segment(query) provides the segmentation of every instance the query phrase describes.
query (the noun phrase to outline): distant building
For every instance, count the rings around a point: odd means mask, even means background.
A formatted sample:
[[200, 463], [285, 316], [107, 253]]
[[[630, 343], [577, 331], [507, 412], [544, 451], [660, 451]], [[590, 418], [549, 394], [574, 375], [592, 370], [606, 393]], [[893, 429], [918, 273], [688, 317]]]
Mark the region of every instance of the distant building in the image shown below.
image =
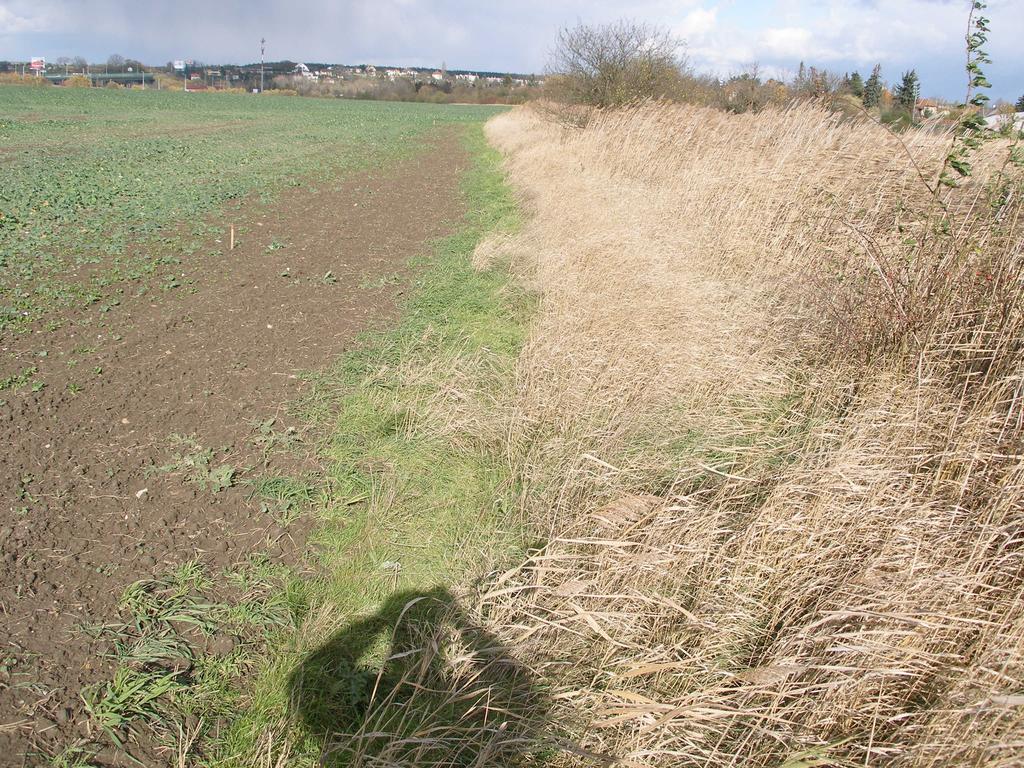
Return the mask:
[[919, 99], [917, 103], [916, 107], [920, 115], [925, 118], [942, 117], [946, 116], [950, 113], [948, 107], [934, 100], [928, 99]]
[[998, 131], [1005, 128], [1008, 124], [1012, 123], [1013, 128], [1017, 130], [1024, 130], [1024, 112], [1009, 113], [1007, 112], [994, 114], [985, 119], [986, 126], [991, 130]]

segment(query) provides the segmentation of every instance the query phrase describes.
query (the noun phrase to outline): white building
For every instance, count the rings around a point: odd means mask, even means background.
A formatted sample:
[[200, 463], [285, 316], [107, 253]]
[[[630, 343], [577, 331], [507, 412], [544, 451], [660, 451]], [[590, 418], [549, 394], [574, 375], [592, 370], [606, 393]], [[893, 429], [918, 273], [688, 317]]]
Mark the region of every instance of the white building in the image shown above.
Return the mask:
[[985, 119], [986, 125], [990, 130], [998, 131], [1002, 129], [1012, 120], [1013, 127], [1017, 130], [1024, 130], [1024, 112], [1017, 112], [1013, 114], [995, 114], [990, 116]]

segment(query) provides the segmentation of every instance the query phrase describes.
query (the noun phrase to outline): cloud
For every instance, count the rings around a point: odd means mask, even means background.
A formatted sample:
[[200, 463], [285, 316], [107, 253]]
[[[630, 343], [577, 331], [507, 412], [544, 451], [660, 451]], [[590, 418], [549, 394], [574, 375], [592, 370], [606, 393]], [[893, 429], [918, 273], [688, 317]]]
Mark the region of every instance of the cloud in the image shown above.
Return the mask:
[[45, 12], [45, 6], [41, 8], [30, 6], [24, 8], [8, 3], [0, 3], [0, 38], [32, 32], [41, 32], [45, 31], [53, 26], [52, 21]]
[[822, 49], [813, 44], [814, 39], [811, 30], [799, 27], [784, 27], [782, 28], [769, 28], [760, 35], [757, 46], [758, 50], [773, 58], [790, 59], [808, 57], [813, 51], [817, 50], [817, 55], [810, 55], [811, 59], [821, 56]]
[[[953, 98], [963, 89], [964, 34], [969, 4], [958, 0], [766, 0], [757, 3], [741, 0], [706, 1], [675, 15], [672, 29], [687, 40], [690, 59], [699, 71], [723, 76], [741, 71], [757, 63], [762, 74], [775, 76], [794, 71], [801, 61], [839, 71], [867, 70], [879, 62], [888, 78], [896, 78], [902, 70], [917, 68], [923, 79], [926, 93], [939, 93]], [[987, 48], [995, 63], [986, 68], [996, 86], [995, 95], [1009, 96], [1024, 91], [1024, 55], [1018, 43], [1024, 36], [1024, 14], [1019, 13], [1018, 0], [991, 0], [987, 13], [992, 20], [992, 32]]]
[[703, 39], [714, 29], [717, 23], [718, 7], [707, 8], [699, 7], [690, 11], [674, 29], [675, 33], [684, 40], [688, 41], [692, 38]]

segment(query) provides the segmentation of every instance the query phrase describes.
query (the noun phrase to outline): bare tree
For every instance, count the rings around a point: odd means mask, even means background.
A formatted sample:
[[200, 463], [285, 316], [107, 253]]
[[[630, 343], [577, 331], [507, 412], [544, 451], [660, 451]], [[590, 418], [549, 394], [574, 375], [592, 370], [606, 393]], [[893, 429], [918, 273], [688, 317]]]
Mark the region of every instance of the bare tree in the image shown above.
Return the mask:
[[607, 25], [590, 26], [581, 24], [574, 27], [562, 29], [548, 67], [553, 82], [552, 95], [559, 100], [600, 107], [616, 106], [640, 99], [672, 96], [680, 88], [685, 77], [689, 75], [683, 42], [667, 30], [638, 22], [623, 20]]
[[113, 71], [115, 72], [123, 69], [125, 65], [125, 61], [124, 57], [118, 54], [111, 54], [106, 61], [107, 65], [108, 71]]

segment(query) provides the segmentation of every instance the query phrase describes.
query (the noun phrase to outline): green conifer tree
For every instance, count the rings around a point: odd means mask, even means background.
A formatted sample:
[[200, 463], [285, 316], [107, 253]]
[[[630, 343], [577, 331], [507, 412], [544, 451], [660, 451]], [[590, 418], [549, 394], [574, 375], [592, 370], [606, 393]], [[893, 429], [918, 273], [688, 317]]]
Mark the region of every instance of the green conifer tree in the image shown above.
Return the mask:
[[902, 75], [901, 83], [896, 88], [893, 94], [898, 104], [909, 110], [913, 110], [916, 105], [920, 88], [919, 80], [915, 70], [910, 70]]
[[859, 98], [863, 98], [865, 85], [861, 75], [856, 71], [849, 76], [848, 89], [851, 94]]
[[865, 107], [870, 108], [877, 107], [881, 100], [883, 85], [881, 79], [881, 69], [880, 64], [876, 64], [872, 71], [872, 73], [865, 84], [862, 100]]

